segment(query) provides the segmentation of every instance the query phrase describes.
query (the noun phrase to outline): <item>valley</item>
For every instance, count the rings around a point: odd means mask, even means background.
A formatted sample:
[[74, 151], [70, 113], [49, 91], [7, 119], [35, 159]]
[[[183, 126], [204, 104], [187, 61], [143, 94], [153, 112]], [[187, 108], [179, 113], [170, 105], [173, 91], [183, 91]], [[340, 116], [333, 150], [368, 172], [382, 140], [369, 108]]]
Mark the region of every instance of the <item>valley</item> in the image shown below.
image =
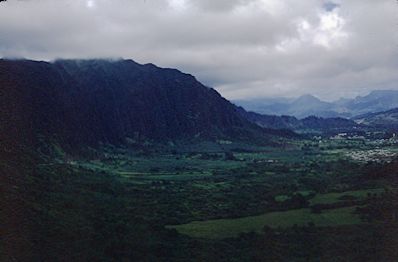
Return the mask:
[[398, 167], [397, 128], [387, 120], [396, 118], [395, 110], [364, 116], [360, 119], [326, 118], [311, 116], [301, 119], [289, 116], [271, 116], [250, 112], [229, 102], [214, 90], [203, 85], [192, 76], [173, 69], [161, 68], [151, 64], [142, 65], [130, 60], [62, 60], [50, 62], [0, 60], [0, 82], [3, 94], [0, 98], [0, 156], [1, 230], [0, 261], [185, 261], [381, 261], [395, 261], [398, 256], [396, 248], [398, 227], [398, 188], [397, 173]]
[[398, 66], [396, 25], [398, 0], [361, 1], [193, 0], [65, 0], [0, 0], [0, 262], [398, 262]]
[[[282, 147], [259, 146], [243, 149], [241, 143], [205, 143], [185, 146], [151, 144], [120, 147], [105, 145], [99, 149], [90, 149], [81, 156], [72, 156], [58, 148], [50, 165], [42, 166], [44, 172], [59, 170], [75, 175], [66, 179], [60, 172], [51, 183], [63, 185], [71, 183], [71, 192], [47, 191], [51, 205], [50, 210], [65, 203], [79, 209], [85, 206], [82, 201], [104, 201], [123, 209], [112, 211], [136, 222], [137, 217], [146, 223], [160, 235], [167, 238], [175, 234], [172, 240], [175, 245], [195, 244], [195, 250], [208, 258], [213, 255], [210, 246], [216, 243], [221, 245], [250, 238], [256, 238], [273, 233], [282, 238], [276, 241], [281, 245], [291, 243], [282, 236], [292, 234], [291, 230], [304, 234], [309, 229], [332, 237], [322, 245], [331, 245], [346, 234], [341, 232], [353, 231], [359, 238], [363, 227], [374, 230], [382, 225], [392, 225], [375, 218], [369, 218], [363, 210], [375, 201], [380, 202], [398, 189], [394, 177], [382, 176], [375, 178], [366, 177], [376, 168], [381, 170], [385, 164], [375, 157], [363, 161], [354, 157], [359, 151], [370, 152], [381, 150], [393, 156], [398, 152], [397, 148], [389, 143], [375, 146], [375, 140], [369, 139], [360, 142], [349, 139], [323, 139], [321, 145], [317, 139], [309, 140], [294, 140], [285, 140]], [[86, 197], [75, 199], [70, 203], [69, 196], [77, 187]], [[279, 254], [279, 259], [300, 258], [299, 254], [290, 249], [285, 255]], [[54, 216], [70, 222], [69, 214], [55, 211]], [[236, 248], [236, 256], [243, 256], [240, 243]], [[295, 246], [303, 247], [306, 243], [296, 242]], [[167, 251], [175, 255], [176, 249], [171, 248]], [[119, 219], [107, 222], [118, 223]], [[393, 164], [397, 158], [392, 157]], [[183, 257], [188, 254], [178, 254]]]

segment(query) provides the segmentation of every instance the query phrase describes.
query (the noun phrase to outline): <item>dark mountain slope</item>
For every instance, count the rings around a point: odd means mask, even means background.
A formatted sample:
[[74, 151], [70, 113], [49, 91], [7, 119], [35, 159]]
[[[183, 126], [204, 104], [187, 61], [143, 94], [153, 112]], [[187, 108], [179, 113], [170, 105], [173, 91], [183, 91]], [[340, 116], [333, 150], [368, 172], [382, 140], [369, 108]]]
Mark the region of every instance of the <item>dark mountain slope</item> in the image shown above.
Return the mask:
[[338, 117], [328, 118], [324, 118], [312, 116], [310, 116], [301, 120], [302, 125], [306, 128], [313, 129], [321, 129], [325, 130], [338, 129], [350, 129], [358, 126], [354, 121], [347, 119]]
[[258, 113], [245, 111], [242, 107], [239, 107], [239, 111], [241, 115], [251, 122], [265, 128], [282, 129], [292, 129], [290, 130], [296, 129], [301, 126], [300, 120], [293, 116], [281, 116], [261, 114]]
[[0, 133], [1, 141], [10, 145], [17, 143], [29, 146], [37, 142], [37, 135], [52, 135], [56, 133], [61, 135], [67, 130], [72, 129], [73, 122], [66, 113], [62, 98], [68, 84], [73, 80], [69, 78], [63, 79], [59, 70], [50, 64], [42, 62], [22, 61], [10, 61], [0, 60], [0, 112], [1, 116]]
[[378, 127], [391, 128], [398, 129], [398, 108], [382, 112], [365, 114], [357, 117], [353, 118], [357, 123]]
[[0, 60], [0, 85], [2, 94], [0, 98], [2, 123], [0, 133], [4, 142], [21, 141], [25, 144], [38, 142], [37, 137], [53, 138], [67, 145], [81, 144], [94, 145], [100, 142], [119, 144], [125, 142], [127, 138], [135, 140], [146, 139], [165, 141], [177, 139], [215, 139], [230, 138], [243, 140], [257, 138], [264, 141], [272, 135], [278, 135], [277, 131], [263, 129], [249, 122], [237, 112], [237, 108], [214, 90], [204, 86], [192, 76], [173, 69], [162, 69], [151, 64], [141, 65], [129, 60], [108, 61], [104, 60], [62, 60], [52, 63], [21, 60], [17, 61]]

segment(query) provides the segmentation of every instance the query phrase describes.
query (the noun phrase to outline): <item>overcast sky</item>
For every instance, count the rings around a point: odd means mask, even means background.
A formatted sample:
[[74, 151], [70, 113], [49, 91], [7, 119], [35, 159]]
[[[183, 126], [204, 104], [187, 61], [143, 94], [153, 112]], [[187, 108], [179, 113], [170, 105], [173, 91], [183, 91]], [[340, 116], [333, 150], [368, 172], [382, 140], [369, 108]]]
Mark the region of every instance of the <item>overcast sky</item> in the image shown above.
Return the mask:
[[162, 67], [173, 67], [192, 74], [205, 84], [215, 88], [223, 95], [230, 99], [276, 96], [295, 96], [310, 93], [327, 100], [364, 94], [373, 89], [398, 89], [398, 5], [395, 0], [335, 0], [331, 1], [313, 0], [10, 0], [0, 3], [0, 57], [23, 57], [32, 59], [47, 60], [58, 58], [110, 58], [115, 57], [130, 58], [141, 63], [154, 63]]

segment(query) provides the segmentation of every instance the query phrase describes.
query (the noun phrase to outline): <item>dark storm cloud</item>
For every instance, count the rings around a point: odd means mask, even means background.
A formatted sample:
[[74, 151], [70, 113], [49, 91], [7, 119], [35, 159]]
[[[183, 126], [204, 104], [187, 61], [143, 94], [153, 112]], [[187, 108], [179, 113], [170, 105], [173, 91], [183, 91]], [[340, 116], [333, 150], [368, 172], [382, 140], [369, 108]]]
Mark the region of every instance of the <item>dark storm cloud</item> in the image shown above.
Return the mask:
[[333, 2], [327, 2], [323, 4], [323, 6], [325, 10], [330, 12], [331, 11], [332, 11], [337, 8], [341, 6], [340, 5]]
[[397, 89], [398, 72], [396, 15], [398, 6], [391, 0], [370, 0], [330, 1], [308, 0], [304, 1], [290, 0], [95, 0], [9, 0], [0, 4], [0, 56], [23, 57], [35, 59], [111, 57], [131, 58], [142, 63], [152, 62], [164, 67], [175, 67], [193, 74], [206, 84], [214, 87], [229, 98], [235, 98], [283, 95], [294, 96], [306, 93], [312, 93], [327, 99], [333, 99], [342, 95], [354, 96], [375, 89]]

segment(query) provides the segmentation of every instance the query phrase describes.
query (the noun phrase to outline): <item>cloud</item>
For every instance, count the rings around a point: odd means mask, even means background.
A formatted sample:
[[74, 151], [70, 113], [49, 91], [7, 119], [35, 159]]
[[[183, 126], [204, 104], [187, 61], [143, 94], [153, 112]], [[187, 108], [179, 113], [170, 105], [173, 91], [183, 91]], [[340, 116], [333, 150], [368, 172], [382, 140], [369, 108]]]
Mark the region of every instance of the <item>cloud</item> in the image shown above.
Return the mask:
[[25, 57], [33, 59], [119, 57], [130, 58], [143, 63], [151, 62], [166, 67], [174, 67], [193, 74], [208, 86], [213, 86], [229, 99], [267, 96], [294, 96], [311, 93], [326, 99], [363, 94], [373, 89], [397, 89], [398, 74], [396, 12], [398, 7], [393, 0], [380, 0], [323, 1], [315, 0], [300, 1], [292, 0], [73, 0], [16, 0], [0, 3], [0, 56]]
[[330, 12], [334, 10], [339, 7], [340, 7], [340, 5], [333, 2], [326, 2], [323, 4], [323, 8], [327, 11]]

